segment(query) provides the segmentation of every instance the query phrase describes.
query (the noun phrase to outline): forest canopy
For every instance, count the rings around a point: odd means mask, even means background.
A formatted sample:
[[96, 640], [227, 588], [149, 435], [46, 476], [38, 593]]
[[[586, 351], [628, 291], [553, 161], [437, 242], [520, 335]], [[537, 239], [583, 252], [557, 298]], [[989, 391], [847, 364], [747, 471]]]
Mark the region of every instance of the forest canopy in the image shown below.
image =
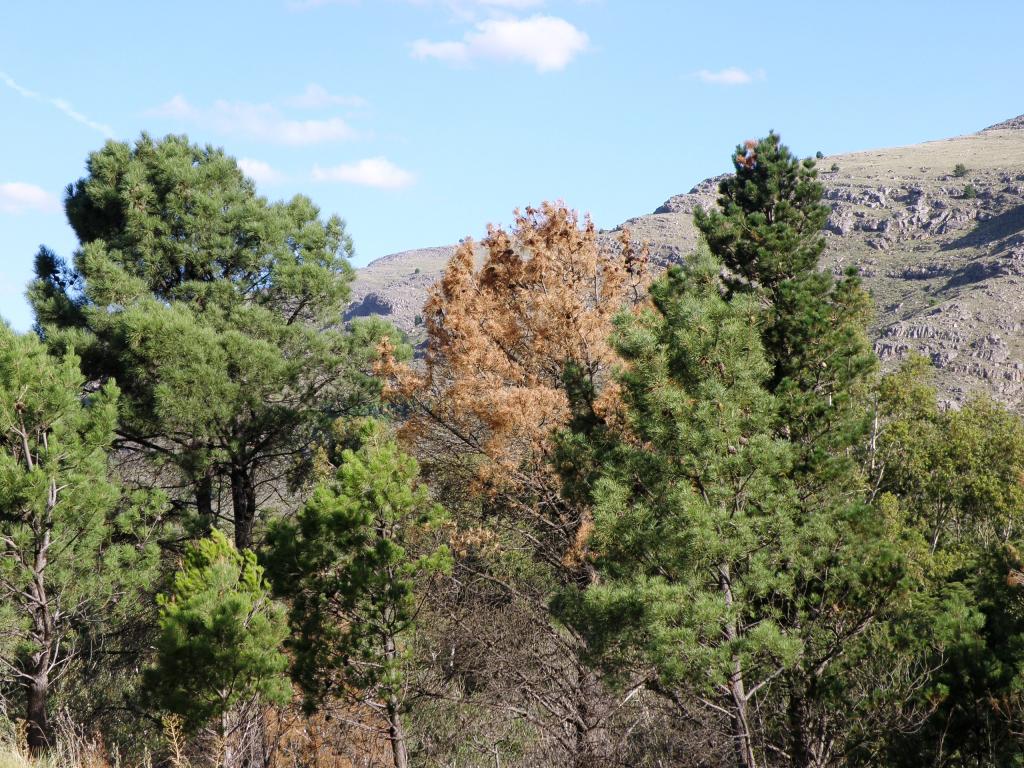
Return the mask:
[[855, 272], [822, 269], [828, 212], [814, 159], [800, 159], [773, 133], [737, 146], [714, 205], [694, 213], [700, 243], [673, 264], [659, 264], [627, 230], [605, 238], [588, 218], [556, 202], [516, 211], [512, 226], [460, 244], [422, 309], [422, 344], [380, 318], [344, 320], [354, 274], [346, 224], [301, 195], [270, 203], [225, 151], [175, 136], [108, 143], [87, 158], [86, 175], [69, 186], [64, 204], [78, 247], [66, 257], [41, 247], [28, 293], [37, 321], [31, 334], [0, 328], [0, 748], [71, 765], [495, 767], [851, 768], [855, 766], [1009, 766], [1024, 763], [1024, 423], [1016, 412], [984, 396], [950, 407], [938, 398], [925, 357], [882, 372], [868, 338], [874, 303]]

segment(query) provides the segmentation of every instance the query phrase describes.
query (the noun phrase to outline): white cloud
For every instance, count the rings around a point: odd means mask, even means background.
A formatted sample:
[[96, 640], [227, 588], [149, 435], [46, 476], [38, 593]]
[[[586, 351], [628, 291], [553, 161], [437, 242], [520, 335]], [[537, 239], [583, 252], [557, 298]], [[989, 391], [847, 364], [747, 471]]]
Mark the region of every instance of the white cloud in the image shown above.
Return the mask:
[[387, 189], [397, 189], [410, 186], [416, 181], [413, 174], [397, 166], [382, 156], [360, 160], [355, 163], [323, 168], [318, 165], [312, 169], [312, 178], [317, 181], [337, 181], [372, 187]]
[[281, 180], [284, 176], [266, 162], [249, 158], [240, 158], [237, 162], [239, 167], [245, 175], [258, 183], [265, 184], [271, 184]]
[[149, 114], [193, 122], [224, 134], [239, 134], [270, 142], [297, 145], [349, 140], [356, 137], [356, 133], [343, 119], [336, 117], [312, 120], [295, 120], [286, 118], [272, 105], [218, 100], [210, 108], [192, 106], [182, 95], [177, 95], [170, 100], [150, 111]]
[[701, 69], [696, 73], [696, 77], [706, 84], [735, 86], [749, 84], [756, 80], [764, 80], [766, 75], [763, 69], [752, 73], [737, 67], [729, 67], [716, 71]]
[[489, 19], [476, 23], [474, 31], [466, 33], [461, 41], [440, 41], [418, 40], [412, 44], [412, 55], [416, 58], [433, 58], [458, 63], [480, 58], [528, 62], [540, 72], [564, 69], [575, 56], [589, 48], [589, 37], [569, 22], [557, 17], [537, 15], [526, 19]]
[[324, 87], [311, 82], [301, 94], [289, 100], [289, 104], [294, 107], [314, 109], [332, 106], [357, 107], [362, 107], [366, 105], [366, 100], [358, 96], [348, 96], [331, 94]]
[[69, 102], [61, 98], [48, 97], [24, 87], [4, 72], [0, 71], [0, 80], [10, 88], [25, 98], [35, 101], [49, 104], [76, 122], [109, 137], [113, 135], [113, 131], [111, 127], [105, 124], [94, 121], [75, 109]]
[[22, 182], [0, 183], [0, 212], [19, 214], [30, 211], [49, 212], [55, 212], [61, 209], [60, 203], [56, 197], [39, 186]]

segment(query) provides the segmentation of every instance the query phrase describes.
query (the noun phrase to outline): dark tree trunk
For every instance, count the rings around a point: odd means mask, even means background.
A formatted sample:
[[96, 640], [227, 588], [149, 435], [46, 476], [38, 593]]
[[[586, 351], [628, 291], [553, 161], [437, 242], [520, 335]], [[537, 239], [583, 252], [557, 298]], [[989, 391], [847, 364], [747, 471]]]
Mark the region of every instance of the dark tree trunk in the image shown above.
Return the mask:
[[31, 679], [26, 687], [26, 707], [27, 743], [31, 754], [37, 757], [50, 747], [50, 734], [47, 710], [47, 701], [49, 685], [48, 669], [49, 663], [49, 653], [38, 652], [38, 661], [34, 661]]
[[195, 495], [199, 521], [201, 529], [204, 535], [208, 535], [213, 528], [215, 519], [213, 507], [213, 478], [212, 474], [207, 474], [197, 480]]
[[240, 467], [233, 467], [230, 474], [236, 547], [240, 550], [251, 549], [253, 541], [253, 530], [256, 513], [256, 498], [255, 485], [251, 473]]
[[808, 747], [805, 731], [806, 714], [807, 706], [803, 690], [795, 686], [791, 693], [788, 708], [788, 714], [790, 734], [790, 742], [789, 747], [790, 755], [794, 768], [806, 768], [812, 764], [811, 757]]

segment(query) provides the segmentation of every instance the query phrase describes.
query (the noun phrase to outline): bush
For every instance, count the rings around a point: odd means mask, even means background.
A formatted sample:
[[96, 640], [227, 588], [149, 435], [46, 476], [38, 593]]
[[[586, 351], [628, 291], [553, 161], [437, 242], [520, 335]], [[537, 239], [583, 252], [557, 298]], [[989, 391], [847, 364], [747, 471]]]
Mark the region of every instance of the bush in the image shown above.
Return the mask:
[[961, 178], [967, 176], [968, 170], [963, 163], [958, 163], [954, 166], [953, 173], [954, 177]]
[[833, 172], [838, 172], [839, 170], [839, 166], [837, 163], [833, 163], [830, 169]]
[[967, 184], [964, 188], [961, 196], [965, 199], [973, 199], [978, 197], [978, 193], [975, 187], [971, 184]]
[[818, 152], [817, 150], [816, 155], [815, 154], [816, 159], [820, 160], [824, 158], [824, 153], [819, 150]]

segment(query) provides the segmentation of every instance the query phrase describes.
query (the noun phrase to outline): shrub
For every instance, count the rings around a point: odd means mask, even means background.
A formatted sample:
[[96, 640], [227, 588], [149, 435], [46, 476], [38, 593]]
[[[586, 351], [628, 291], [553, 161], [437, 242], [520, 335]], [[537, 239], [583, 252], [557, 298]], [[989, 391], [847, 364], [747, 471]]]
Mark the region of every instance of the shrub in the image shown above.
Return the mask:
[[833, 163], [831, 166], [830, 170], [833, 172], [838, 172], [839, 170], [839, 166], [837, 163]]
[[819, 150], [818, 152], [817, 150], [816, 155], [815, 154], [816, 159], [820, 160], [824, 158], [824, 156], [823, 152]]
[[977, 189], [971, 184], [967, 184], [964, 188], [962, 194], [963, 199], [972, 199], [977, 198], [978, 194]]
[[967, 176], [968, 170], [963, 163], [958, 163], [954, 166], [953, 173], [954, 177], [961, 178]]

